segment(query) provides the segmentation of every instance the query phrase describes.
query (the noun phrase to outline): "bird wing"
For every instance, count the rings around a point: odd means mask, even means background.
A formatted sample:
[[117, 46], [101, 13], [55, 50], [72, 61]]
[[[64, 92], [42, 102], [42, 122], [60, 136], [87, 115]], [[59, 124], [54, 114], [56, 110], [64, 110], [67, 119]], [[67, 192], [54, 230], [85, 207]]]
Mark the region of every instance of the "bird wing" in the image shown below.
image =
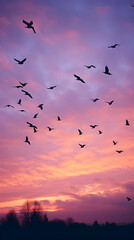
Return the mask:
[[83, 83], [85, 83], [85, 81], [84, 80], [80, 78], [81, 79], [77, 79], [79, 80]]
[[26, 143], [28, 141], [28, 137], [26, 135]]
[[33, 26], [31, 27], [34, 33], [36, 33], [36, 32]]
[[23, 23], [27, 25], [29, 25], [29, 23], [27, 21], [23, 20]]
[[31, 94], [27, 92], [27, 95], [31, 98], [33, 98]]
[[21, 63], [24, 63], [26, 60], [26, 58], [22, 60]]
[[18, 62], [19, 64], [20, 61], [14, 58], [14, 60]]
[[79, 129], [78, 128], [79, 134], [82, 134], [81, 130]]
[[109, 72], [109, 68], [106, 66], [105, 67], [105, 72], [108, 73]]
[[74, 78], [75, 77], [80, 80], [81, 79], [78, 75], [74, 74]]

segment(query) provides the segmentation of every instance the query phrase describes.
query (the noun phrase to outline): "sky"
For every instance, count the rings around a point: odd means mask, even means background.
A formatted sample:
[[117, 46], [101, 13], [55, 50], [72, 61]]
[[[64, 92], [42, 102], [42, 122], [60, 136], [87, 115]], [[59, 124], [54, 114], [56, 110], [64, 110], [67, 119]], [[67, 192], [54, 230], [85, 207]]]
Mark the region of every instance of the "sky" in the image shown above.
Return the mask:
[[[70, 217], [79, 222], [91, 223], [96, 220], [100, 223], [108, 222], [125, 223], [134, 222], [134, 109], [133, 105], [134, 101], [134, 70], [133, 66], [134, 60], [134, 9], [131, 5], [133, 1], [123, 0], [70, 0], [66, 1], [58, 0], [29, 0], [25, 1], [15, 0], [0, 1], [0, 124], [0, 213], [6, 213], [12, 209], [19, 211], [26, 200], [39, 200], [49, 219], [56, 218], [66, 219]], [[36, 33], [26, 27], [22, 20], [33, 23]], [[27, 125], [27, 121], [38, 127], [37, 132]], [[108, 66], [111, 75], [104, 74], [105, 66]], [[27, 59], [22, 65], [17, 63], [14, 58], [20, 60]], [[81, 77], [85, 82], [85, 84], [75, 78], [74, 74]], [[20, 82], [28, 84], [21, 89], [14, 86], [20, 86]], [[97, 68], [89, 69], [83, 65], [93, 65]], [[21, 90], [29, 92], [33, 98], [26, 95]], [[115, 48], [107, 48], [115, 44], [120, 44]], [[38, 108], [38, 104], [43, 104], [43, 110]], [[25, 142], [27, 135], [31, 145]], [[95, 103], [90, 99], [100, 98]], [[126, 126], [126, 118], [131, 125]], [[89, 125], [99, 125], [93, 129]], [[82, 130], [82, 135], [79, 135], [78, 129]], [[50, 132], [47, 127], [55, 128]], [[17, 103], [21, 99], [22, 107]], [[86, 144], [82, 149], [79, 144]], [[47, 89], [52, 86], [57, 86], [53, 89]], [[4, 107], [9, 104], [15, 107]], [[56, 120], [59, 115], [62, 121]], [[131, 201], [127, 201], [127, 197], [131, 197]], [[106, 102], [115, 101], [110, 105]], [[38, 112], [37, 118], [32, 117]], [[115, 146], [112, 141], [118, 142]], [[103, 134], [98, 134], [100, 129]], [[118, 154], [118, 150], [124, 151]], [[22, 109], [26, 111], [21, 113]]]

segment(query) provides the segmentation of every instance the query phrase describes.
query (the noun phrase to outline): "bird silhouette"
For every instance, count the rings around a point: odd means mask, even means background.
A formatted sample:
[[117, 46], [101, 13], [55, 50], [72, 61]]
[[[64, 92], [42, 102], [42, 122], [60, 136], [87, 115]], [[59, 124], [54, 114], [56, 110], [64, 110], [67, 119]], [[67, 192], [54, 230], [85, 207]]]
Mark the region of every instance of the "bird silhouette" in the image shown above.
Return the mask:
[[79, 135], [82, 135], [82, 131], [79, 129], [78, 128]]
[[48, 127], [47, 127], [49, 130], [50, 131], [54, 130], [54, 128]]
[[38, 129], [38, 127], [29, 122], [26, 122], [29, 126], [30, 127], [37, 129]]
[[99, 134], [102, 134], [102, 131], [99, 130]]
[[39, 107], [42, 111], [43, 109], [43, 104], [40, 104], [36, 107]]
[[29, 143], [27, 144], [31, 145], [30, 141], [29, 141], [27, 136], [26, 135], [26, 140], [23, 142]]
[[113, 144], [116, 145], [118, 143], [114, 141], [113, 140]]
[[83, 65], [89, 69], [92, 68], [97, 68], [93, 65], [88, 65], [90, 66], [85, 65]]
[[112, 75], [109, 71], [109, 70], [108, 66], [105, 66], [105, 72], [102, 72], [108, 75]]
[[34, 131], [34, 133], [37, 132], [37, 128], [35, 127], [33, 127]]
[[130, 201], [131, 201], [131, 198], [127, 197], [127, 200]]
[[33, 30], [34, 33], [36, 33], [36, 32], [33, 26], [31, 25], [33, 25], [33, 21], [28, 22], [24, 20], [23, 19], [23, 23], [27, 25], [26, 26], [25, 28], [29, 28]]
[[20, 98], [17, 104], [21, 105], [21, 100]]
[[33, 117], [33, 118], [37, 118], [38, 114], [37, 112]]
[[18, 62], [18, 64], [22, 65], [26, 60], [26, 58], [22, 60], [21, 61], [14, 58], [14, 60]]
[[56, 84], [55, 86], [51, 86], [48, 88], [46, 89], [51, 89], [51, 90], [55, 88], [56, 86], [57, 88]]
[[94, 99], [89, 99], [92, 100], [94, 102], [98, 101], [99, 99], [100, 98], [96, 98]]
[[113, 105], [111, 104], [115, 101], [113, 100], [105, 103], [108, 103], [109, 105]]
[[133, 4], [130, 4], [133, 8], [134, 6]]
[[23, 86], [19, 85], [15, 86], [12, 87], [19, 88], [23, 88]]
[[123, 150], [116, 150], [116, 152], [120, 154], [121, 152], [122, 154]]
[[87, 145], [85, 144], [81, 145], [83, 144], [79, 144], [80, 147], [83, 148]]
[[57, 120], [60, 121], [61, 121], [61, 119], [58, 115], [57, 117]]
[[107, 47], [110, 48], [117, 48], [115, 47], [119, 46], [119, 44], [115, 44]]
[[30, 96], [28, 97], [33, 98], [30, 93], [24, 90], [20, 90], [26, 94], [24, 95]]
[[27, 112], [25, 110], [22, 109], [20, 110], [17, 111], [23, 112]]
[[74, 77], [76, 77], [76, 80], [81, 81], [83, 83], [85, 83], [85, 81], [79, 77], [79, 76], [74, 74]]
[[29, 83], [25, 83], [19, 82], [23, 88], [24, 87]]
[[125, 123], [126, 126], [130, 126], [130, 124], [128, 120], [126, 118], [126, 125]]
[[7, 107], [16, 108], [12, 105], [8, 104], [5, 106], [3, 107]]
[[91, 125], [89, 126], [93, 129], [99, 125]]

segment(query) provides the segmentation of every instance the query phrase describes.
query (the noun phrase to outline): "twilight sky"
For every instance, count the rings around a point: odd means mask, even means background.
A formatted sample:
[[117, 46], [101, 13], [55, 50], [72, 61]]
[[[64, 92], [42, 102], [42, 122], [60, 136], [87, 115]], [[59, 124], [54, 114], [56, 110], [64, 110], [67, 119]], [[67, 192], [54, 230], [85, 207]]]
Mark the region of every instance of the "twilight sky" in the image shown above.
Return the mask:
[[[77, 221], [91, 223], [96, 220], [100, 222], [134, 222], [134, 216], [134, 109], [134, 70], [133, 66], [134, 60], [134, 9], [128, 0], [55, 0], [27, 0], [22, 1], [16, 0], [2, 0], [0, 4], [0, 121], [0, 149], [1, 153], [0, 164], [0, 212], [4, 213], [13, 208], [18, 211], [27, 199], [40, 201], [44, 210], [48, 213], [48, 218], [63, 218], [72, 217]], [[28, 84], [22, 89], [32, 94], [33, 100], [24, 94], [20, 88], [15, 88], [20, 82]], [[30, 29], [26, 29], [22, 19], [30, 22], [32, 19], [36, 34]], [[28, 127], [27, 121], [37, 126], [39, 130], [34, 134], [32, 128]], [[112, 74], [111, 76], [103, 74], [106, 64]], [[14, 58], [21, 60], [27, 58], [23, 65], [16, 64]], [[74, 73], [84, 79], [85, 84], [75, 79]], [[90, 65], [95, 64], [96, 68], [87, 69], [84, 65]], [[42, 112], [37, 106], [41, 103], [45, 104]], [[120, 44], [114, 49], [108, 47], [116, 43]], [[27, 135], [32, 145], [24, 142]], [[8, 104], [12, 104], [15, 108], [3, 107]], [[19, 99], [22, 99], [22, 107], [17, 104]], [[54, 85], [58, 86], [52, 90], [46, 89]], [[115, 100], [112, 105], [108, 105], [107, 101]], [[98, 124], [95, 129], [91, 129], [90, 125]], [[125, 125], [126, 119], [130, 121], [130, 126]], [[101, 99], [94, 103], [91, 99], [98, 98]], [[33, 115], [38, 112], [38, 117], [34, 120]], [[80, 148], [79, 144], [86, 144], [85, 148]], [[133, 199], [129, 203], [126, 198], [127, 196]], [[55, 128], [50, 132], [47, 126]], [[78, 129], [82, 131], [82, 135], [78, 135]], [[113, 140], [119, 142], [114, 147]], [[120, 155], [116, 150], [124, 150]], [[57, 121], [57, 116], [61, 117], [61, 121]], [[22, 108], [27, 112], [19, 112]], [[102, 135], [97, 131], [102, 130]]]

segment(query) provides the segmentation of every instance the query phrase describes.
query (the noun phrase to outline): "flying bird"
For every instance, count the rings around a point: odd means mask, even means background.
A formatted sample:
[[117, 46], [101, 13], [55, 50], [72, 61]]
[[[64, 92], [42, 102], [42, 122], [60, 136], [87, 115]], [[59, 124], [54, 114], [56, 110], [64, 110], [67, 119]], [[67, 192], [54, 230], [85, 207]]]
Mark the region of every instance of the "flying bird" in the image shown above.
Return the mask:
[[32, 123], [26, 122], [29, 126], [30, 127], [37, 129], [37, 126], [33, 125]]
[[108, 66], [105, 66], [105, 72], [102, 72], [108, 75], [112, 75], [109, 71], [109, 70]]
[[76, 80], [81, 81], [83, 83], [85, 83], [85, 81], [79, 77], [79, 76], [74, 74], [74, 77], [76, 77]]
[[23, 112], [27, 112], [25, 110], [22, 109], [20, 110], [17, 111]]
[[116, 152], [120, 154], [121, 152], [122, 154], [123, 150], [116, 150]]
[[54, 130], [54, 128], [48, 127], [47, 127], [49, 130], [50, 131]]
[[111, 104], [115, 101], [113, 100], [105, 103], [108, 103], [109, 105], [113, 105]]
[[46, 89], [51, 89], [51, 90], [55, 88], [56, 87], [58, 86], [51, 86], [48, 88]]
[[22, 60], [21, 61], [14, 58], [14, 60], [18, 62], [18, 64], [22, 65], [26, 60], [26, 58]]
[[100, 98], [96, 98], [94, 99], [89, 99], [92, 100], [94, 102], [98, 101], [99, 99]]
[[21, 100], [20, 98], [17, 104], [21, 105]]
[[37, 118], [38, 114], [37, 112], [33, 117], [33, 118]]
[[9, 104], [4, 107], [8, 107], [15, 108], [15, 107]]
[[24, 95], [30, 96], [28, 97], [33, 98], [30, 93], [24, 90], [20, 90], [26, 94]]
[[19, 85], [15, 86], [12, 87], [19, 88], [23, 88], [23, 86]]
[[83, 65], [89, 69], [92, 68], [97, 68], [93, 65], [88, 65], [90, 66], [85, 65]]
[[107, 47], [110, 48], [117, 48], [115, 47], [119, 46], [119, 44], [115, 44]]
[[58, 115], [57, 117], [58, 121], [61, 121], [61, 119]]
[[25, 83], [19, 82], [23, 88], [24, 87], [29, 83]]
[[79, 135], [82, 135], [82, 131], [79, 129], [78, 128]]
[[99, 125], [91, 125], [89, 126], [93, 129]]
[[35, 133], [36, 131], [37, 133], [37, 128], [35, 127], [33, 127]]
[[23, 23], [27, 25], [26, 26], [25, 28], [31, 28], [32, 29], [35, 34], [36, 32], [33, 26], [31, 25], [33, 25], [33, 21], [31, 21], [28, 23], [27, 21], [23, 20]]
[[131, 201], [131, 198], [127, 197], [127, 200], [130, 201]]
[[133, 8], [134, 6], [133, 4], [130, 4]]
[[114, 141], [113, 140], [113, 144], [116, 145], [118, 143]]
[[79, 144], [80, 147], [83, 148], [87, 145], [85, 144], [81, 145], [83, 144]]
[[102, 131], [99, 130], [99, 134], [102, 134]]
[[125, 123], [126, 126], [130, 126], [130, 124], [128, 120], [126, 118], [126, 125]]
[[26, 140], [23, 142], [29, 143], [27, 144], [31, 145], [30, 141], [29, 141], [27, 136], [26, 135]]
[[40, 104], [36, 107], [39, 107], [42, 111], [43, 109], [43, 104]]

